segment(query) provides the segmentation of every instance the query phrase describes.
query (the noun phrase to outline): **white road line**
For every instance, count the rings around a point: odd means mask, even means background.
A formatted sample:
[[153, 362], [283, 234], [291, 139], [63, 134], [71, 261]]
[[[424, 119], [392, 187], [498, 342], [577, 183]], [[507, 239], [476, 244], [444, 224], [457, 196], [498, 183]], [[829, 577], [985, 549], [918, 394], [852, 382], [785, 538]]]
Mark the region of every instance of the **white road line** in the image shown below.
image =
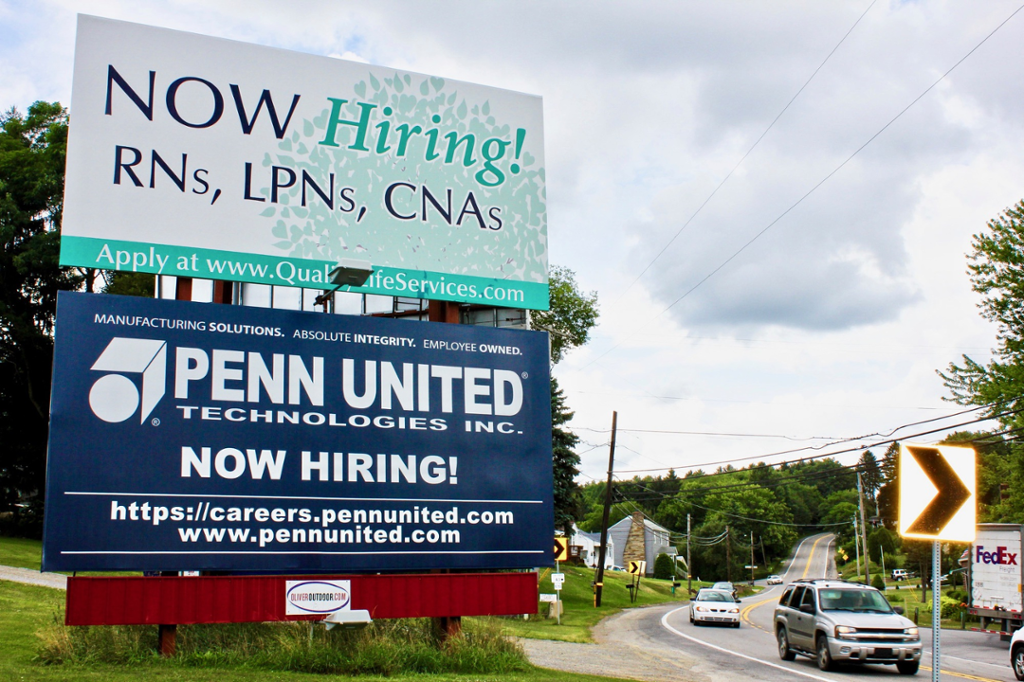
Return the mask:
[[833, 682], [833, 680], [790, 668], [764, 660], [729, 650], [699, 639], [695, 638], [680, 631], [669, 625], [668, 620], [669, 616], [688, 607], [680, 607], [664, 615], [661, 620], [662, 626], [673, 633], [681, 637], [715, 650], [750, 661], [762, 664], [786, 672], [822, 682]]
[[[941, 659], [951, 659], [973, 664], [982, 664], [998, 668], [1004, 671], [1008, 668], [1008, 664], [996, 664], [988, 662], [948, 655], [949, 654], [942, 654]], [[926, 655], [931, 656], [930, 650], [928, 650]]]

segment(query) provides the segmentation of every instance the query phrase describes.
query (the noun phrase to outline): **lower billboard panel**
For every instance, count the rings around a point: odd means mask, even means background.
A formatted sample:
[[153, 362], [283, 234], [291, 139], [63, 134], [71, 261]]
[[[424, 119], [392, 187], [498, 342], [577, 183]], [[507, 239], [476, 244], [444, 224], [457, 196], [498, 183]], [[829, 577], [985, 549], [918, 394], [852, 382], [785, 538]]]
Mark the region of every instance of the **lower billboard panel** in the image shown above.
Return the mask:
[[44, 570], [213, 570], [316, 572], [536, 567], [550, 564], [550, 537], [553, 524], [549, 371], [546, 335], [542, 333], [123, 297], [61, 293], [58, 304], [43, 557]]

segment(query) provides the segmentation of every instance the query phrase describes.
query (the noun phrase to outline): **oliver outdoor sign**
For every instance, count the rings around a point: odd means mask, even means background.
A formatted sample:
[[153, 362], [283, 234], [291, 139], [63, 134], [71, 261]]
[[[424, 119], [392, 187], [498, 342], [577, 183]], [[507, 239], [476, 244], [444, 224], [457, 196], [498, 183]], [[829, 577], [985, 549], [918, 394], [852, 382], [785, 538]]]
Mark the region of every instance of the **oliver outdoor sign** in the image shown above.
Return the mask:
[[45, 570], [420, 570], [438, 568], [519, 568], [551, 564], [552, 493], [548, 346], [546, 333], [436, 324], [61, 292], [58, 301], [43, 558]]
[[370, 262], [375, 272], [359, 292], [548, 309], [546, 210], [541, 98], [430, 76], [80, 15], [73, 86], [61, 257], [64, 265], [318, 288], [327, 287], [327, 273], [342, 257]]

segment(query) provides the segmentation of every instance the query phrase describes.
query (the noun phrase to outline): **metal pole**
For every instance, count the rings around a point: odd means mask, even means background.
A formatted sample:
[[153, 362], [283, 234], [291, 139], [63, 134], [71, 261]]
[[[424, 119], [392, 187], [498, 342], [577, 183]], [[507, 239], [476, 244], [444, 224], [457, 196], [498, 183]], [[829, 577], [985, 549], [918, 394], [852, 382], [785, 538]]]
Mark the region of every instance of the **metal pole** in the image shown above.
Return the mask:
[[754, 536], [752, 531], [750, 535], [751, 543], [751, 584], [753, 584], [755, 579], [754, 565], [755, 561], [754, 558]]
[[[561, 609], [560, 604], [560, 590], [556, 588], [555, 592], [556, 596], [556, 611], [557, 625], [561, 626], [560, 625], [560, 613]], [[556, 560], [555, 572], [560, 574], [560, 562]]]
[[882, 578], [883, 584], [885, 584], [886, 578], [886, 570], [884, 560], [884, 548], [881, 544], [879, 547], [880, 553], [880, 561], [882, 569]]
[[940, 542], [936, 540], [933, 544], [932, 559], [932, 682], [939, 682], [940, 676], [940, 636], [941, 614], [941, 591], [939, 582], [941, 550]]
[[860, 547], [858, 538], [859, 534], [856, 512], [853, 516], [854, 531], [854, 535], [856, 558], [856, 568], [858, 576], [860, 575]]
[[691, 516], [688, 512], [687, 517], [687, 564], [686, 568], [687, 572], [688, 590], [688, 595], [692, 594], [692, 570], [690, 546], [691, 524]]
[[594, 606], [600, 608], [603, 585], [603, 580], [608, 534], [608, 525], [610, 512], [612, 492], [612, 482], [616, 436], [617, 418], [617, 412], [613, 411], [610, 445], [608, 473], [601, 534], [601, 542], [598, 565], [594, 589]]

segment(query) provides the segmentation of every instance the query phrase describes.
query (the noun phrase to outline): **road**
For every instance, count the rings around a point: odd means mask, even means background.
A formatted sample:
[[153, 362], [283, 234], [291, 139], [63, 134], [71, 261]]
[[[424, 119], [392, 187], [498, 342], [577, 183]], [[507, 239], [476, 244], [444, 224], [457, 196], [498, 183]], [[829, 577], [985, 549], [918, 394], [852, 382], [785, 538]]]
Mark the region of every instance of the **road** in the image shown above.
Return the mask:
[[[737, 659], [746, 663], [746, 675], [756, 672], [758, 680], [876, 680], [886, 677], [900, 677], [892, 665], [849, 666], [836, 672], [822, 673], [810, 659], [801, 657], [790, 663], [779, 660], [772, 628], [774, 607], [785, 585], [769, 587], [757, 595], [746, 599], [741, 614], [743, 621], [739, 631], [714, 627], [694, 628], [688, 621], [688, 608], [664, 609], [660, 617], [655, 616], [662, 633], [659, 640], [679, 646], [695, 655], [703, 655], [712, 663], [728, 669], [736, 665]], [[951, 682], [964, 679], [1012, 682], [1014, 678], [1008, 664], [1008, 646], [994, 637], [968, 631], [947, 630], [941, 633], [941, 680]], [[808, 538], [800, 544], [783, 578], [787, 583], [793, 579], [826, 577], [832, 566], [832, 535], [825, 534]], [[931, 678], [931, 629], [921, 628], [921, 636], [926, 646], [919, 677]], [[714, 675], [715, 679], [728, 679]]]
[[[695, 627], [689, 623], [688, 606], [673, 604], [630, 610], [602, 622], [593, 632], [598, 645], [572, 645], [523, 641], [530, 658], [538, 665], [560, 669], [649, 680], [686, 680], [694, 682], [805, 682], [809, 680], [850, 682], [909, 679], [931, 680], [931, 629], [920, 629], [926, 652], [916, 678], [904, 678], [892, 665], [847, 666], [833, 672], [821, 672], [810, 658], [800, 657], [790, 663], [779, 660], [772, 628], [774, 607], [785, 586], [773, 586], [743, 601], [741, 629], [711, 626]], [[994, 637], [968, 631], [942, 631], [941, 682], [958, 682], [965, 679], [986, 682], [1015, 682], [1009, 666], [1008, 645]], [[825, 534], [807, 538], [799, 545], [783, 577], [786, 582], [801, 578], [821, 578], [832, 569], [831, 551], [832, 535]]]

